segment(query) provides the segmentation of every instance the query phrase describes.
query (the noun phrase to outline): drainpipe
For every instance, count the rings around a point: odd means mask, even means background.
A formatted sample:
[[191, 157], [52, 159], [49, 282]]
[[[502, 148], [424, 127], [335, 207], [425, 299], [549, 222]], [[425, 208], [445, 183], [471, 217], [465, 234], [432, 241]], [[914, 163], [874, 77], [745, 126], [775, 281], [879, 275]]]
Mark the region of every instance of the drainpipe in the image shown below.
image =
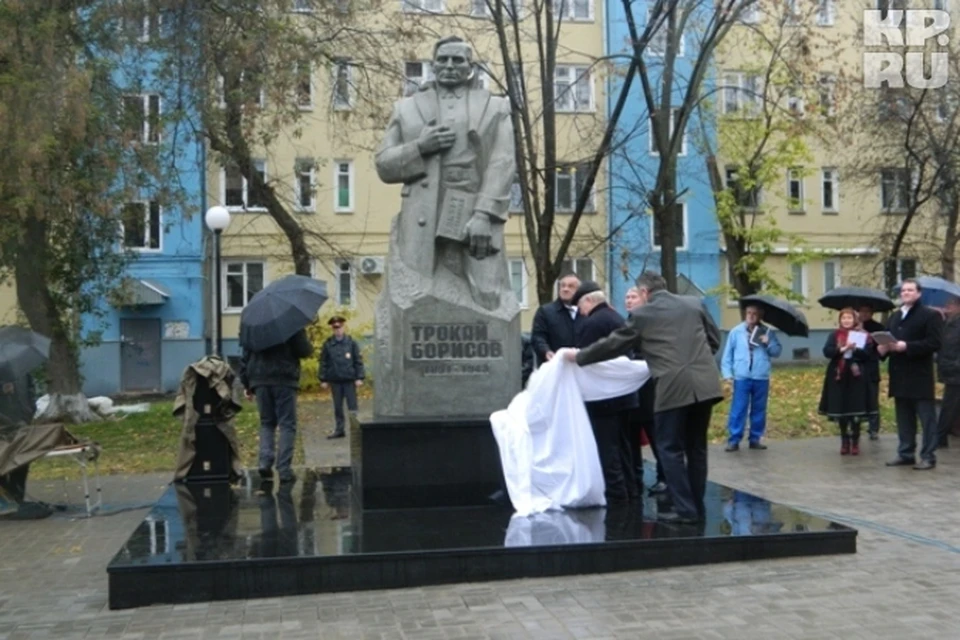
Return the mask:
[[[612, 300], [613, 296], [614, 253], [611, 249], [612, 241], [610, 235], [613, 228], [613, 172], [612, 168], [613, 162], [612, 154], [608, 154], [606, 171], [607, 205], [607, 230], [608, 238], [605, 249], [607, 254], [607, 274], [608, 290]], [[600, 15], [603, 22], [602, 37], [602, 55], [605, 60], [608, 55], [611, 32], [610, 22], [608, 18], [607, 5], [608, 0], [600, 0]], [[611, 111], [611, 96], [613, 84], [612, 78], [608, 75], [605, 82], [606, 86], [605, 97], [606, 108], [605, 117], [609, 118]]]

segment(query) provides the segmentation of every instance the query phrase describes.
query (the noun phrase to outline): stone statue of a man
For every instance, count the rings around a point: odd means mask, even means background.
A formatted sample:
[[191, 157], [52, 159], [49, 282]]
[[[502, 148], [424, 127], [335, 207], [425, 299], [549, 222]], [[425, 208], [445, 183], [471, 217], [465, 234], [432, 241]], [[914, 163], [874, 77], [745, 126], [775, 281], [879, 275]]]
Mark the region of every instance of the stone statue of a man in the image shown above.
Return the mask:
[[[515, 174], [514, 142], [509, 102], [473, 85], [475, 71], [471, 48], [458, 37], [440, 39], [434, 50], [434, 82], [395, 104], [385, 136], [375, 159], [378, 173], [383, 182], [403, 185], [401, 209], [391, 233], [391, 264], [407, 272], [403, 279], [408, 287], [457, 304], [471, 304], [485, 310], [495, 310], [508, 303], [503, 298], [509, 294], [509, 306], [516, 306], [511, 292], [504, 248], [504, 225], [508, 216], [511, 188]], [[390, 273], [395, 282], [402, 274]]]

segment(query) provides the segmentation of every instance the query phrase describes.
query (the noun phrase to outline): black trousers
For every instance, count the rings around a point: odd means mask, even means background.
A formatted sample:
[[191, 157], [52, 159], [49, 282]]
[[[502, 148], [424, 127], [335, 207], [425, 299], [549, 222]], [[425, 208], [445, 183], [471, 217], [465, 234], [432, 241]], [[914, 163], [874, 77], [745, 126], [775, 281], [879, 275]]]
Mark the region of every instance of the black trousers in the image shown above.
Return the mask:
[[853, 418], [845, 417], [838, 419], [838, 422], [842, 439], [847, 440], [852, 440], [855, 445], [859, 443], [861, 432], [861, 424], [859, 418]]
[[656, 425], [656, 442], [664, 469], [668, 490], [677, 514], [685, 518], [701, 518], [705, 516], [704, 498], [707, 475], [707, 433], [714, 403], [708, 400], [660, 412], [655, 415]]
[[330, 385], [332, 393], [335, 416], [335, 433], [340, 434], [344, 433], [345, 429], [345, 417], [343, 409], [343, 403], [346, 399], [347, 409], [354, 414], [358, 411], [355, 381], [349, 381], [347, 382], [331, 382]]
[[605, 493], [608, 503], [624, 502], [636, 497], [638, 490], [633, 473], [634, 466], [628, 440], [629, 426], [627, 412], [608, 414], [590, 414], [591, 426], [594, 434], [605, 483]]
[[912, 460], [916, 458], [916, 443], [917, 419], [919, 418], [922, 430], [921, 459], [936, 463], [935, 452], [939, 441], [935, 405], [933, 399], [916, 399], [894, 398], [899, 441], [898, 454], [903, 459]]
[[950, 434], [954, 432], [955, 427], [960, 426], [960, 389], [960, 385], [952, 385], [948, 384], [944, 386], [944, 390], [938, 425], [938, 439], [940, 442], [945, 441]]
[[869, 416], [868, 419], [868, 432], [872, 434], [878, 434], [880, 429], [879, 395], [880, 389], [880, 381], [872, 381], [872, 392], [875, 396], [877, 401], [876, 405], [878, 409], [877, 413]]
[[643, 424], [643, 429], [646, 434], [656, 462], [656, 482], [666, 482], [666, 478], [657, 445], [655, 422]]

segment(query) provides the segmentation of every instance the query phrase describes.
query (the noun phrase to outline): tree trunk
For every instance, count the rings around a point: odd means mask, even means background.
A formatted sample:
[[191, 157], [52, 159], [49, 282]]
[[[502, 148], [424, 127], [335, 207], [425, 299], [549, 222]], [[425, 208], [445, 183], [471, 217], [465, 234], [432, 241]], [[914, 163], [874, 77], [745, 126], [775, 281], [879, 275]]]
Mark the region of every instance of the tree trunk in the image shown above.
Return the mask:
[[948, 216], [941, 256], [941, 274], [944, 279], [953, 282], [956, 275], [956, 257], [955, 255], [959, 239], [957, 226], [960, 219], [960, 202], [955, 198], [952, 199], [959, 204], [953, 204]]
[[677, 239], [675, 231], [675, 215], [677, 215], [676, 186], [676, 166], [675, 159], [666, 159], [667, 165], [663, 171], [661, 185], [653, 205], [654, 215], [659, 225], [660, 231], [660, 258], [661, 274], [666, 282], [667, 290], [673, 293], [677, 293]]
[[45, 221], [35, 212], [27, 218], [24, 228], [24, 239], [20, 246], [33, 248], [28, 252], [22, 250], [16, 258], [15, 279], [18, 302], [33, 331], [51, 339], [49, 358], [46, 368], [50, 403], [38, 419], [42, 422], [59, 422], [80, 423], [94, 421], [98, 418], [90, 409], [86, 397], [82, 392], [78, 355], [69, 322], [65, 318], [66, 310], [58, 309], [47, 278], [49, 254], [47, 250], [47, 230]]

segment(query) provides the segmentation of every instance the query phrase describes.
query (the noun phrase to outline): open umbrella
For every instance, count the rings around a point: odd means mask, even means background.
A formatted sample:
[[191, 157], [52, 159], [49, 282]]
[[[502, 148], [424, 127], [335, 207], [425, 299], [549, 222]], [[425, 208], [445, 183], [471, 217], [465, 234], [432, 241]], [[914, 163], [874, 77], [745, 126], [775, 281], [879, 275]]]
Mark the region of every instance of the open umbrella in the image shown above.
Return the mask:
[[883, 291], [875, 289], [860, 287], [839, 287], [831, 290], [819, 299], [819, 303], [826, 308], [836, 310], [847, 308], [859, 309], [864, 306], [869, 306], [873, 311], [882, 313], [894, 309], [895, 305]]
[[0, 369], [7, 371], [16, 378], [24, 376], [46, 362], [49, 358], [50, 340], [44, 336], [25, 328], [17, 326], [5, 326], [0, 328]]
[[[940, 277], [930, 276], [921, 276], [916, 279], [921, 288], [921, 303], [933, 307], [944, 307], [952, 297], [960, 299], [960, 286], [955, 283], [951, 282]], [[896, 285], [895, 291], [899, 296], [900, 285]]]
[[808, 323], [803, 313], [788, 302], [765, 295], [759, 294], [743, 296], [739, 301], [740, 308], [743, 309], [748, 306], [757, 306], [763, 309], [763, 320], [779, 329], [789, 336], [796, 336], [807, 337], [809, 333]]
[[273, 282], [254, 296], [241, 312], [240, 342], [242, 346], [254, 351], [261, 351], [285, 342], [315, 319], [319, 309], [327, 299], [327, 288], [325, 282], [298, 275], [290, 275]]

